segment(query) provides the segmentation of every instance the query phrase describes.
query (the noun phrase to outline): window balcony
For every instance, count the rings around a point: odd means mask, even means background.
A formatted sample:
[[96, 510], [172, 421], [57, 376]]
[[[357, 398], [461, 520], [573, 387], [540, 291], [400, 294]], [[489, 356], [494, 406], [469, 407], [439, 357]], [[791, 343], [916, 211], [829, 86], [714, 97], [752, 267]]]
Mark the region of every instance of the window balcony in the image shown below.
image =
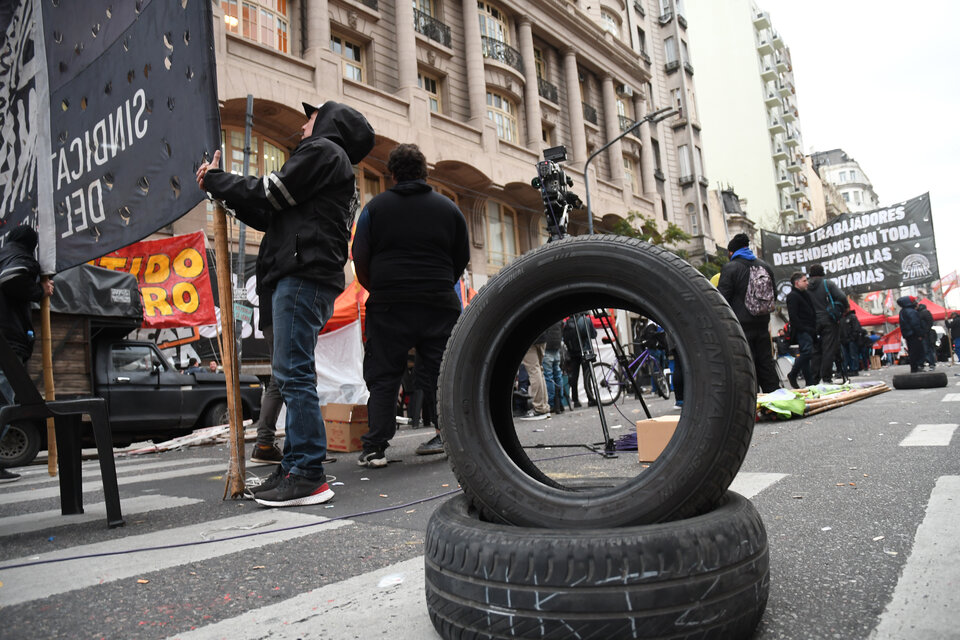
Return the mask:
[[799, 141], [795, 135], [796, 134], [789, 134], [785, 140], [785, 144], [789, 147], [796, 147], [799, 145]]
[[790, 197], [795, 200], [804, 197], [806, 195], [802, 188], [798, 185], [795, 185], [790, 193]]
[[490, 37], [482, 36], [482, 52], [484, 57], [499, 61], [512, 67], [522, 74], [523, 72], [523, 66], [522, 57], [519, 51], [499, 40]]
[[767, 55], [772, 54], [774, 50], [771, 44], [768, 40], [764, 39], [759, 42], [757, 46], [758, 53], [761, 55]]
[[755, 15], [753, 21], [754, 28], [759, 31], [770, 27], [769, 15], [763, 11], [758, 11]]
[[698, 182], [701, 186], [705, 188], [709, 186], [709, 182], [706, 176], [702, 175], [698, 177]]
[[769, 65], [765, 65], [761, 73], [761, 78], [766, 82], [774, 81], [777, 77], [777, 70], [773, 66]]
[[686, 29], [688, 24], [686, 19], [684, 15], [680, 13], [677, 13], [677, 21], [678, 23], [681, 27], [682, 28]]
[[582, 103], [583, 112], [583, 116], [585, 120], [595, 125], [598, 125], [598, 113], [596, 108], [586, 103]]
[[776, 134], [785, 133], [786, 129], [784, 125], [781, 121], [777, 119], [773, 119], [770, 123], [768, 129], [771, 134]]
[[784, 43], [779, 33], [774, 30], [772, 40], [772, 44], [775, 49], [782, 50], [784, 47]]
[[541, 97], [555, 103], [559, 103], [559, 96], [558, 87], [547, 81], [542, 78], [538, 77], [538, 92]]
[[638, 14], [645, 17], [645, 10], [643, 6], [643, 2], [639, 0], [635, 0], [633, 4], [634, 8]]
[[644, 51], [642, 49], [639, 53], [639, 55], [643, 60], [649, 64], [651, 63], [651, 57]]
[[681, 176], [678, 180], [679, 185], [682, 187], [686, 186], [691, 185], [696, 181], [696, 177], [693, 174], [689, 175]]
[[662, 181], [665, 181], [665, 177], [661, 169], [657, 168], [656, 170], [655, 168], [654, 175], [655, 179]]
[[794, 122], [797, 118], [797, 112], [789, 109], [785, 109], [783, 115], [783, 120], [786, 122]]
[[780, 214], [783, 217], [787, 217], [792, 218], [797, 215], [797, 209], [795, 204], [792, 203], [788, 204], [781, 205]]
[[449, 48], [452, 42], [450, 29], [447, 25], [427, 14], [415, 8], [414, 10], [414, 24], [416, 32]]
[[628, 117], [621, 115], [618, 116], [620, 130], [621, 132], [626, 131], [632, 126], [634, 125], [635, 121]]
[[785, 97], [789, 96], [794, 93], [792, 83], [788, 82], [782, 82], [777, 84], [778, 91], [781, 97]]
[[672, 20], [673, 16], [673, 10], [667, 10], [662, 13], [659, 17], [659, 23], [662, 25], [666, 25]]
[[788, 159], [788, 154], [783, 147], [777, 147], [772, 156], [774, 160], [778, 162], [783, 161]]
[[694, 74], [694, 70], [691, 63], [687, 62], [684, 62], [683, 65], [685, 70], [689, 75], [693, 75]]
[[770, 91], [765, 99], [764, 102], [767, 107], [775, 107], [781, 105], [781, 98], [776, 92]]
[[788, 73], [791, 69], [790, 64], [786, 61], [786, 56], [778, 55], [776, 61], [776, 70], [781, 73]]
[[790, 161], [787, 166], [787, 170], [793, 173], [801, 173], [803, 170], [803, 166], [799, 162], [795, 161]]
[[778, 179], [776, 185], [778, 189], [785, 189], [789, 188], [793, 186], [793, 182], [791, 178], [788, 174], [781, 172]]
[[676, 71], [680, 66], [680, 60], [671, 60], [666, 62], [664, 66], [665, 72], [669, 74]]

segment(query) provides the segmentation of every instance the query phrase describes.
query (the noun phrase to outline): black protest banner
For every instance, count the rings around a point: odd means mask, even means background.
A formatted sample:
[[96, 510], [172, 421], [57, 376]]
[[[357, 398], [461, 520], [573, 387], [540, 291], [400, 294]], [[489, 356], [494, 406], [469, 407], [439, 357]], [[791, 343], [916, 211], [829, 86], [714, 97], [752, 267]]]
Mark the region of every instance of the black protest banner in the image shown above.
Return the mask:
[[[7, 26], [5, 55], [0, 67], [0, 127], [4, 132], [5, 176], [0, 174], [0, 235], [19, 223], [38, 224], [41, 245], [39, 255], [45, 271], [60, 271], [136, 242], [181, 217], [204, 198], [193, 177], [204, 153], [220, 148], [211, 2], [203, 0], [153, 0], [62, 2], [18, 1]], [[7, 145], [7, 130], [17, 132], [20, 147]]]
[[826, 225], [802, 234], [780, 234], [762, 231], [763, 256], [773, 267], [779, 290], [789, 289], [790, 274], [797, 271], [808, 272], [811, 265], [821, 263], [829, 277], [849, 295], [925, 283], [939, 278], [929, 193], [899, 204], [869, 212], [842, 214]]

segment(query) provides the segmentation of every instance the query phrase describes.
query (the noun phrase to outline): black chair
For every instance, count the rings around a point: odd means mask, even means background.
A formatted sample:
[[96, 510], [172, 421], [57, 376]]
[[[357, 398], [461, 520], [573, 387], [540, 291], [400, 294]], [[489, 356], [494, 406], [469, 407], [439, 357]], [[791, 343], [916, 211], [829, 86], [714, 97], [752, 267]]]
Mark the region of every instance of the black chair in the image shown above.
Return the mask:
[[90, 417], [97, 447], [106, 506], [107, 522], [110, 528], [125, 525], [121, 512], [118, 486], [113, 451], [113, 446], [105, 400], [98, 397], [46, 402], [30, 379], [25, 367], [13, 351], [4, 336], [0, 335], [0, 365], [15, 394], [15, 403], [0, 407], [0, 426], [25, 419], [35, 421], [54, 417], [58, 459], [61, 507], [62, 515], [83, 514], [81, 478], [81, 450], [80, 439], [81, 417], [85, 414]]

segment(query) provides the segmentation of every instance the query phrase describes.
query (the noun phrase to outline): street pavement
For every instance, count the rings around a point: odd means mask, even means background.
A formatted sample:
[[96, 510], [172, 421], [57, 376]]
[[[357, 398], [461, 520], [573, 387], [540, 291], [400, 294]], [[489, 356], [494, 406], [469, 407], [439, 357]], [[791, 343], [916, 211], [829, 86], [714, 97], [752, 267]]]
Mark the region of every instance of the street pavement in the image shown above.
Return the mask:
[[[416, 445], [432, 436], [432, 430], [401, 428], [387, 454], [392, 463], [380, 470], [356, 466], [357, 453], [341, 454], [327, 469], [336, 497], [331, 504], [292, 509], [264, 509], [246, 500], [222, 500], [227, 447], [211, 446], [117, 459], [125, 527], [108, 530], [96, 460], [83, 462], [85, 515], [60, 516], [57, 479], [47, 477], [45, 464], [18, 469], [23, 479], [0, 487], [0, 639], [67, 638], [185, 638], [422, 639], [439, 638], [429, 621], [424, 598], [423, 556], [426, 522], [435, 508], [459, 489], [445, 456], [415, 456]], [[890, 392], [804, 419], [757, 423], [747, 458], [732, 488], [753, 500], [763, 518], [769, 537], [771, 573], [770, 598], [756, 639], [943, 639], [960, 637], [960, 539], [956, 505], [960, 499], [960, 366], [940, 366], [948, 377], [948, 388]], [[516, 421], [524, 443], [596, 442], [600, 435], [596, 411], [586, 407], [541, 421]], [[608, 465], [616, 475], [641, 471], [634, 451], [609, 461], [584, 447], [546, 449], [533, 451], [557, 477], [569, 478]], [[612, 438], [629, 433], [640, 414], [639, 402], [631, 400], [607, 411]], [[671, 413], [673, 402], [644, 396], [654, 415]], [[854, 380], [887, 380], [907, 367], [892, 367]], [[266, 476], [271, 466], [248, 466], [248, 472]]]

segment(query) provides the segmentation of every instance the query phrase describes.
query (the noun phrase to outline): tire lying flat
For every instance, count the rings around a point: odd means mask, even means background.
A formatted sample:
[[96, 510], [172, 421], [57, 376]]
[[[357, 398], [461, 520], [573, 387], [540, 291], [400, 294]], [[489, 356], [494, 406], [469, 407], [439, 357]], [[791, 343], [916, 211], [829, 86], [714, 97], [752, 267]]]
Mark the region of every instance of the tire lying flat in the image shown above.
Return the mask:
[[[449, 340], [441, 369], [438, 394], [441, 430], [451, 465], [466, 494], [486, 519], [524, 526], [566, 529], [615, 527], [666, 521], [693, 516], [711, 509], [726, 491], [744, 459], [751, 438], [755, 415], [756, 381], [751, 355], [739, 322], [722, 296], [700, 273], [679, 257], [645, 242], [618, 236], [580, 236], [547, 244], [519, 258], [488, 282], [465, 310]], [[609, 308], [629, 310], [656, 320], [671, 337], [684, 367], [685, 405], [673, 437], [656, 463], [615, 486], [567, 487], [547, 476], [527, 455], [514, 426], [511, 401], [513, 381], [525, 350], [548, 325], [574, 312]]]
[[947, 387], [948, 381], [945, 372], [915, 372], [917, 373], [901, 374], [895, 375], [892, 382], [895, 389], [912, 389], [935, 388]]
[[464, 496], [457, 496], [442, 505], [431, 517], [426, 534], [425, 585], [428, 612], [441, 637], [458, 639], [557, 638], [608, 640], [620, 638], [749, 638], [760, 621], [769, 593], [769, 557], [765, 528], [753, 504], [738, 494], [728, 491], [714, 510], [693, 518], [645, 526], [595, 530], [547, 530], [483, 522]]

